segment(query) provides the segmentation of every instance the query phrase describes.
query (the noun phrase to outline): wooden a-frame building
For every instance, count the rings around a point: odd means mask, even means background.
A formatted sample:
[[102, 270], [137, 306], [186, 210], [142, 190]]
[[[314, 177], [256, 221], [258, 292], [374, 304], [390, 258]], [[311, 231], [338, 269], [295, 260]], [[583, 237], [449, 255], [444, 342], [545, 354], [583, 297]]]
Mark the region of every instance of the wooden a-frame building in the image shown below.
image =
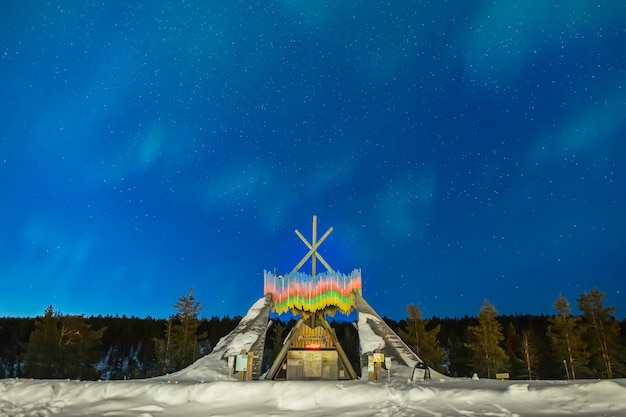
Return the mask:
[[[313, 235], [311, 243], [297, 230], [295, 232], [308, 248], [308, 252], [290, 273], [285, 277], [266, 272], [264, 293], [270, 296], [273, 310], [279, 313], [290, 311], [301, 316], [286, 339], [281, 350], [278, 354], [265, 377], [274, 380], [334, 380], [357, 379], [357, 375], [326, 317], [326, 313], [339, 310], [347, 313], [355, 307], [355, 294], [361, 290], [360, 270], [356, 270], [349, 276], [336, 273], [316, 250], [319, 246], [334, 229], [329, 228], [321, 238], [317, 241], [317, 217], [313, 215]], [[311, 276], [297, 272], [310, 257], [313, 271]], [[316, 260], [320, 261], [327, 269], [326, 273], [316, 275]]]
[[311, 315], [306, 319], [302, 316], [297, 322], [289, 334], [266, 376], [265, 379], [278, 380], [339, 380], [356, 379], [358, 376], [341, 346], [337, 338], [334, 330], [330, 325], [323, 312]]
[[[317, 241], [317, 218], [313, 215], [313, 237], [311, 243], [296, 229], [296, 233], [309, 250], [292, 271], [285, 276], [265, 271], [264, 280], [264, 294], [270, 305], [272, 310], [280, 314], [289, 311], [300, 317], [288, 336], [266, 375], [264, 379], [277, 380], [336, 380], [355, 379], [359, 377], [355, 371], [327, 319], [325, 314], [339, 311], [348, 314], [355, 309], [359, 316], [358, 332], [361, 336], [362, 327], [369, 327], [371, 331], [380, 341], [379, 345], [370, 352], [361, 352], [361, 369], [367, 366], [369, 374], [369, 356], [375, 351], [391, 359], [396, 363], [411, 371], [423, 362], [384, 321], [362, 297], [361, 271], [356, 269], [349, 276], [335, 272], [317, 251], [319, 246], [334, 229], [329, 228], [321, 238]], [[312, 276], [297, 271], [311, 257]], [[320, 274], [316, 274], [316, 259], [326, 267], [327, 271]], [[367, 363], [363, 364], [364, 356]]]

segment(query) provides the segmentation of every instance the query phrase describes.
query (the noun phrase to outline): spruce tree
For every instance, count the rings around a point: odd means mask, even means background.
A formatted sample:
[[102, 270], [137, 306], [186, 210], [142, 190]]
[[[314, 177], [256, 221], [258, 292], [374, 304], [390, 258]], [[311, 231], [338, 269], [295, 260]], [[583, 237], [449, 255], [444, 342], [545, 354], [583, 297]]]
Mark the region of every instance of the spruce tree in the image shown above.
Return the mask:
[[177, 312], [167, 320], [165, 332], [165, 337], [162, 339], [154, 339], [158, 357], [158, 366], [161, 372], [169, 372], [181, 369], [192, 363], [201, 356], [201, 341], [207, 338], [207, 333], [197, 334], [201, 323], [199, 317], [200, 313], [203, 309], [202, 305], [195, 298], [191, 287], [186, 295], [181, 295], [173, 305]]
[[426, 330], [430, 320], [422, 319], [420, 310], [418, 305], [413, 305], [412, 303], [407, 306], [407, 314], [406, 329], [399, 329], [399, 334], [404, 340], [415, 352], [420, 358], [432, 367], [440, 371], [442, 370], [443, 355], [443, 351], [439, 344], [438, 337], [440, 330], [440, 324], [438, 324], [430, 330]]
[[200, 302], [196, 301], [191, 287], [186, 296], [181, 295], [174, 305], [177, 311], [176, 316], [180, 325], [174, 327], [173, 331], [180, 358], [181, 367], [187, 366], [195, 361], [200, 355], [200, 345], [199, 340], [207, 338], [206, 334], [199, 335], [198, 330], [201, 324], [199, 316], [203, 308]]
[[52, 304], [45, 309], [44, 314], [41, 318], [37, 318], [35, 322], [35, 328], [31, 333], [26, 349], [25, 356], [25, 375], [34, 378], [54, 378], [58, 376], [57, 369], [61, 366], [60, 361], [60, 356], [57, 344], [60, 333], [57, 327], [60, 316], [54, 309]]
[[[558, 361], [562, 361], [566, 367], [567, 373], [572, 379], [577, 379], [577, 370], [585, 372], [589, 361], [589, 355], [586, 349], [586, 344], [582, 338], [584, 327], [579, 316], [573, 318], [568, 300], [560, 293], [553, 306], [558, 315], [549, 319], [548, 334], [552, 346], [552, 350]], [[579, 377], [582, 376], [579, 371]]]
[[583, 313], [587, 326], [585, 335], [592, 358], [605, 371], [600, 374], [609, 379], [614, 378], [614, 369], [619, 359], [623, 359], [623, 353], [624, 349], [619, 340], [620, 334], [620, 325], [614, 317], [615, 307], [604, 307], [603, 303], [606, 299], [606, 295], [594, 287], [592, 291], [588, 293], [581, 294], [578, 299], [578, 308]]
[[504, 338], [502, 331], [502, 327], [496, 319], [497, 313], [496, 308], [487, 301], [489, 300], [484, 300], [483, 306], [481, 307], [478, 318], [479, 324], [468, 328], [470, 342], [465, 344], [473, 353], [473, 364], [475, 368], [489, 378], [495, 377], [496, 372], [506, 370], [508, 361], [508, 356], [500, 345]]
[[45, 310], [44, 316], [35, 320], [35, 329], [31, 332], [25, 358], [26, 375], [38, 378], [78, 378], [83, 379], [96, 377], [96, 372], [92, 365], [97, 360], [95, 349], [100, 343], [106, 327], [94, 330], [84, 321], [84, 317], [74, 315], [64, 316], [54, 311], [52, 304]]

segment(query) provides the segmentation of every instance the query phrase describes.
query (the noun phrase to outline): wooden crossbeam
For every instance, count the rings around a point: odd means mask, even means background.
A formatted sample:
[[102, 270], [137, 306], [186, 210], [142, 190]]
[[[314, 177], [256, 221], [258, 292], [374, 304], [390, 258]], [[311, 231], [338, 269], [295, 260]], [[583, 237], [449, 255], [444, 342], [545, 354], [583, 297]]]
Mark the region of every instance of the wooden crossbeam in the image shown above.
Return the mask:
[[312, 276], [316, 276], [316, 260], [319, 259], [322, 264], [326, 267], [328, 271], [334, 271], [331, 267], [317, 251], [322, 242], [327, 238], [329, 234], [334, 230], [331, 226], [318, 241], [317, 239], [317, 216], [313, 215], [312, 238], [312, 244], [296, 229], [295, 232], [298, 236], [309, 249], [307, 253], [295, 267], [292, 272], [298, 271], [311, 256], [312, 258]]

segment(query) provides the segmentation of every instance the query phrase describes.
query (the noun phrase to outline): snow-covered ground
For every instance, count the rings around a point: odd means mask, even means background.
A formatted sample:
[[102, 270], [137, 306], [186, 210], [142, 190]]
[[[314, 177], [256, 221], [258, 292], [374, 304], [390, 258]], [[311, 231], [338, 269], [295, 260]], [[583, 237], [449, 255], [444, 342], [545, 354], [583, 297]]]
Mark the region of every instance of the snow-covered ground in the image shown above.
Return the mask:
[[206, 382], [155, 380], [83, 382], [59, 380], [21, 380], [12, 379], [0, 381], [0, 416], [14, 417], [23, 416], [135, 416], [139, 417], [162, 416], [300, 416], [304, 417], [319, 416], [536, 416], [559, 415], [594, 416], [626, 416], [626, 380], [579, 381], [569, 382], [546, 381], [540, 382], [511, 382], [488, 380], [452, 380], [411, 383], [406, 382], [378, 383], [362, 381], [338, 382], [279, 382], [267, 381], [239, 382], [226, 380]]

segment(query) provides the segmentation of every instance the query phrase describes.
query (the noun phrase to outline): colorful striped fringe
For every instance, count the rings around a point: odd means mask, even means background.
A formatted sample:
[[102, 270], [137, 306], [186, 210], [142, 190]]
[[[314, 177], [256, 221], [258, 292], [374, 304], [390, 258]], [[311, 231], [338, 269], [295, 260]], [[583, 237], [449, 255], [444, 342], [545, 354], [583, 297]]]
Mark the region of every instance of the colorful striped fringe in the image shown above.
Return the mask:
[[332, 314], [337, 310], [347, 315], [355, 308], [355, 299], [354, 294], [362, 292], [361, 273], [360, 269], [355, 269], [349, 276], [333, 271], [321, 273], [313, 277], [300, 272], [294, 272], [282, 277], [267, 271], [264, 272], [264, 294], [271, 294], [274, 311], [281, 314], [290, 310], [295, 314], [306, 312], [312, 313], [320, 311], [325, 311]]

